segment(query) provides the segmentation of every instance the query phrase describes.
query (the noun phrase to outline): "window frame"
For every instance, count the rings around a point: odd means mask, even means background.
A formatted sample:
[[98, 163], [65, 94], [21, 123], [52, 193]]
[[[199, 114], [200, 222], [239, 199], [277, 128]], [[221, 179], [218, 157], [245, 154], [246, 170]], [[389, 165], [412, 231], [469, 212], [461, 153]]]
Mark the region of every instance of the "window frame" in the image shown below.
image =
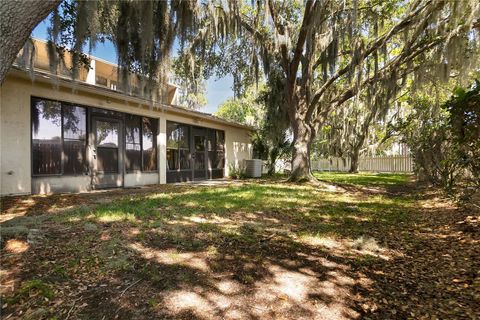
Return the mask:
[[[171, 121], [167, 120], [167, 124], [166, 126], [167, 130], [166, 133], [167, 137], [166, 142], [166, 155], [168, 152], [168, 150], [174, 150], [174, 151], [177, 155], [177, 161], [178, 169], [169, 169], [168, 166], [168, 161], [166, 158], [166, 162], [167, 172], [190, 172], [193, 170], [191, 162], [191, 140], [190, 142], [191, 134], [191, 125], [174, 121]], [[168, 147], [168, 123], [174, 124], [178, 127], [179, 126], [181, 126], [187, 129], [187, 139], [188, 147], [186, 148], [180, 147], [179, 143], [177, 148], [174, 148]], [[190, 156], [189, 163], [190, 161], [189, 169], [182, 169], [181, 166], [180, 155], [180, 151], [184, 151], [186, 150]]]
[[[154, 118], [145, 116], [139, 116], [140, 118], [140, 138], [141, 160], [141, 172], [148, 173], [154, 173], [159, 171], [158, 147], [158, 143], [157, 139], [159, 130], [159, 123], [158, 118]], [[143, 128], [143, 119], [146, 118], [150, 120], [151, 122], [153, 119], [153, 123], [156, 124], [156, 129], [154, 133], [152, 130], [152, 146], [155, 150], [156, 168], [157, 169], [151, 170], [145, 170], [144, 165], [144, 159], [143, 138], [144, 131]]]
[[[52, 100], [53, 101], [58, 101], [61, 105], [61, 143], [62, 147], [61, 162], [61, 175], [68, 176], [81, 176], [88, 175], [89, 173], [88, 149], [89, 141], [88, 139], [89, 125], [88, 107], [83, 105], [67, 102]], [[82, 173], [65, 173], [65, 166], [66, 162], [65, 155], [65, 151], [64, 118], [64, 104], [70, 108], [77, 107], [85, 109], [85, 139], [83, 140], [84, 146], [85, 161], [83, 164], [85, 171]], [[80, 139], [75, 139], [67, 138], [68, 141], [78, 141], [76, 142], [83, 141]], [[42, 100], [48, 100], [47, 98]]]
[[[193, 146], [191, 141], [193, 138], [191, 129], [195, 127], [207, 130], [206, 131], [205, 138], [207, 142], [205, 151], [207, 158], [205, 162], [207, 172], [220, 172], [220, 171], [224, 172], [226, 165], [226, 161], [225, 157], [226, 151], [226, 145], [225, 130], [206, 127], [198, 126], [191, 124], [174, 121], [167, 120], [167, 129], [166, 133], [167, 137], [166, 142], [166, 153], [168, 153], [168, 150], [173, 150], [177, 155], [178, 169], [168, 169], [168, 160], [166, 160], [166, 165], [167, 169], [166, 171], [171, 173], [176, 172], [190, 172], [194, 170], [192, 163], [189, 169], [181, 169], [180, 162], [180, 150], [187, 150], [191, 154], [196, 150], [192, 150]], [[168, 132], [168, 124], [170, 123], [179, 126], [184, 126], [188, 131], [188, 140], [187, 138], [189, 144], [188, 148], [180, 148], [180, 145], [176, 148], [168, 147], [168, 141], [169, 137]], [[223, 168], [216, 168], [210, 167], [209, 159], [210, 161], [209, 155], [210, 151], [214, 153], [216, 158], [218, 152], [223, 153]], [[210, 137], [209, 134], [212, 130], [214, 134], [213, 137], [214, 145], [211, 151], [208, 145], [208, 141], [210, 141]], [[217, 137], [219, 131], [223, 137], [223, 142], [220, 147], [217, 142]]]
[[[158, 148], [158, 139], [159, 123], [158, 118], [154, 118], [140, 115], [125, 113], [124, 131], [125, 131], [124, 147], [125, 151], [124, 152], [125, 158], [124, 162], [125, 172], [127, 174], [137, 173], [141, 172], [146, 173], [156, 173], [159, 171]], [[140, 169], [132, 170], [128, 170], [126, 166], [126, 161], [127, 141], [126, 137], [127, 131], [127, 117], [135, 117], [139, 119], [139, 135], [140, 157]], [[153, 170], [145, 170], [144, 161], [144, 155], [143, 140], [144, 131], [143, 122], [144, 118], [148, 119], [153, 122], [156, 126], [156, 130], [154, 133], [152, 129], [152, 146], [155, 150], [156, 168]]]
[[[72, 177], [78, 177], [82, 176], [89, 175], [89, 160], [87, 156], [89, 141], [89, 108], [86, 106], [70, 102], [53, 99], [39, 97], [37, 96], [31, 96], [30, 99], [30, 159], [31, 177], [59, 177], [63, 176]], [[48, 173], [35, 173], [34, 166], [34, 160], [33, 123], [33, 116], [32, 112], [34, 105], [34, 101], [42, 101], [40, 100], [60, 103], [60, 128], [61, 134], [60, 138], [61, 152], [61, 158], [60, 173], [46, 174]], [[85, 108], [85, 128], [86, 132], [85, 143], [85, 163], [86, 171], [82, 173], [65, 173], [64, 170], [65, 165], [64, 140], [64, 111], [63, 104], [71, 106], [75, 106]]]
[[[76, 177], [87, 176], [91, 174], [91, 159], [88, 151], [91, 143], [91, 139], [90, 135], [93, 134], [91, 124], [91, 120], [92, 116], [99, 117], [103, 117], [107, 120], [118, 120], [123, 128], [126, 136], [126, 116], [138, 117], [140, 121], [140, 170], [127, 170], [125, 158], [122, 166], [125, 174], [141, 172], [146, 173], [158, 173], [160, 169], [159, 160], [158, 135], [160, 122], [158, 118], [145, 116], [84, 105], [79, 103], [35, 96], [31, 95], [30, 99], [30, 169], [31, 177], [37, 178], [46, 177]], [[34, 105], [40, 101], [46, 101], [55, 102], [60, 104], [60, 139], [61, 157], [60, 172], [51, 174], [45, 173], [35, 173], [34, 166], [33, 112]], [[66, 160], [64, 148], [65, 143], [64, 128], [64, 106], [85, 108], [85, 130], [86, 134], [84, 142], [85, 154], [84, 172], [80, 173], [65, 173], [65, 168]], [[155, 151], [155, 170], [144, 170], [144, 163], [143, 136], [144, 131], [143, 126], [143, 118], [149, 119], [152, 125], [152, 147]], [[123, 137], [123, 152], [120, 144], [117, 148], [123, 153], [122, 157], [126, 158], [126, 137]], [[78, 139], [66, 139], [74, 141], [83, 141]]]
[[[225, 132], [226, 131], [222, 130], [215, 129], [215, 149], [214, 147], [212, 151], [215, 153], [215, 162], [217, 162], [217, 158], [219, 153], [223, 153], [223, 166], [220, 168], [216, 168], [218, 167], [211, 168], [212, 171], [217, 170], [215, 171], [225, 170], [226, 162], [226, 156], [225, 158], [226, 150], [226, 143]], [[221, 133], [223, 142], [222, 144], [219, 144], [218, 139], [218, 133]]]
[[[143, 172], [143, 147], [142, 142], [143, 144], [142, 125], [142, 116], [140, 116], [132, 114], [125, 114], [125, 118], [124, 127], [125, 137], [124, 139], [125, 143], [124, 150], [125, 157], [124, 161], [125, 173], [127, 174], [134, 173]], [[140, 147], [140, 169], [131, 170], [127, 169], [126, 165], [127, 151], [127, 141], [126, 137], [127, 133], [127, 117], [134, 117], [138, 118], [139, 122], [139, 143], [138, 143]]]

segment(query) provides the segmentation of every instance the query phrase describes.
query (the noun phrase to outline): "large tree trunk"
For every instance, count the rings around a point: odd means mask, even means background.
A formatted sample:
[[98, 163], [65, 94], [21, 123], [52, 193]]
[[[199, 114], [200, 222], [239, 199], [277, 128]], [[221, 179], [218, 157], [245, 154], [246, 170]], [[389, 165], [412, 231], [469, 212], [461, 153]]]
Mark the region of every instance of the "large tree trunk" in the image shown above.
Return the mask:
[[355, 148], [351, 154], [350, 159], [351, 160], [349, 172], [352, 173], [358, 173], [359, 162], [359, 158], [360, 148]]
[[363, 133], [362, 133], [357, 137], [357, 141], [355, 142], [353, 146], [353, 150], [351, 150], [350, 155], [351, 163], [349, 172], [352, 173], [358, 173], [359, 161], [360, 150], [363, 145], [365, 141], [366, 135], [366, 131], [367, 131], [371, 121], [372, 117], [370, 117], [370, 119], [364, 126]]
[[291, 175], [288, 181], [297, 182], [306, 182], [310, 181], [315, 180], [311, 172], [310, 161], [310, 148], [314, 135], [310, 128], [308, 127], [303, 119], [298, 119], [298, 118], [293, 121], [293, 128], [294, 138], [292, 158], [292, 168]]
[[51, 12], [59, 5], [62, 0], [0, 0], [0, 84], [2, 84], [9, 70], [17, 55], [27, 40], [34, 28]]
[[275, 146], [270, 150], [269, 155], [269, 162], [268, 175], [273, 175], [275, 174], [276, 166], [276, 162], [278, 158], [279, 154], [279, 150]]

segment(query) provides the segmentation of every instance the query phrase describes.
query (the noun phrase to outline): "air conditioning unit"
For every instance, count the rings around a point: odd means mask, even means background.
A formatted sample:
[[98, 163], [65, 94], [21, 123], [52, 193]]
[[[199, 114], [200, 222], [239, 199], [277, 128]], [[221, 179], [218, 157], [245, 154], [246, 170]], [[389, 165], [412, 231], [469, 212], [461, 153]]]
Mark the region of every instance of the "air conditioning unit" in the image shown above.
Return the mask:
[[247, 177], [256, 178], [261, 177], [262, 173], [263, 160], [259, 159], [252, 159], [250, 160], [244, 160], [245, 162], [245, 170]]

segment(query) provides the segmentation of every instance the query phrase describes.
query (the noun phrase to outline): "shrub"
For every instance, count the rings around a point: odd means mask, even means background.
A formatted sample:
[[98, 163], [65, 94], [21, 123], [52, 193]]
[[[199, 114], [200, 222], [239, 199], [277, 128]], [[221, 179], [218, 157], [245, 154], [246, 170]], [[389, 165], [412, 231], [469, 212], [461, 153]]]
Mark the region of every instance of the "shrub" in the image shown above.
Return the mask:
[[455, 146], [455, 153], [461, 162], [462, 168], [466, 171], [465, 178], [469, 184], [475, 185], [478, 189], [480, 186], [480, 83], [477, 79], [474, 84], [468, 91], [461, 88], [457, 88], [453, 96], [445, 103], [444, 108], [449, 113], [448, 128], [451, 134], [451, 138]]
[[400, 131], [402, 135], [402, 139], [408, 146], [414, 160], [414, 170], [419, 180], [428, 182], [434, 185], [440, 185], [447, 189], [451, 189], [458, 173], [458, 164], [455, 159], [455, 155], [452, 149], [452, 145], [447, 128], [448, 114], [436, 106], [432, 107], [431, 102], [427, 97], [417, 97], [409, 102], [413, 108], [412, 113], [400, 124]]
[[243, 163], [238, 165], [234, 164], [230, 164], [229, 167], [229, 176], [233, 179], [245, 179], [247, 178], [245, 165]]
[[397, 128], [401, 134], [403, 141], [409, 146], [415, 165], [414, 171], [419, 179], [442, 187], [450, 192], [474, 186], [480, 188], [480, 84], [477, 80], [474, 85], [468, 90], [457, 88], [451, 98], [440, 106], [432, 102], [430, 96], [417, 96], [409, 101], [413, 111]]

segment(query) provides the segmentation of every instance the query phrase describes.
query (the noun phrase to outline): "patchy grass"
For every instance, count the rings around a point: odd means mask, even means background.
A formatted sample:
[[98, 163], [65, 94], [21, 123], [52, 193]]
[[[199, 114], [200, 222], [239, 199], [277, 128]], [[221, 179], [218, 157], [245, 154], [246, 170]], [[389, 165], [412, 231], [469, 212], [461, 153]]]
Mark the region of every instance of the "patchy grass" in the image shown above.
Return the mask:
[[315, 172], [314, 176], [320, 180], [332, 183], [347, 184], [363, 186], [382, 186], [380, 187], [393, 186], [404, 185], [411, 181], [413, 175], [409, 174], [387, 173], [383, 173], [363, 172], [355, 174], [340, 172]]
[[48, 284], [42, 281], [43, 280], [34, 279], [32, 280], [25, 281], [12, 298], [8, 300], [8, 304], [15, 304], [24, 299], [28, 299], [33, 295], [37, 295], [48, 300], [52, 300], [55, 296], [53, 291]]
[[[2, 296], [6, 297], [2, 312], [12, 319], [33, 317], [39, 309], [43, 318], [128, 319], [174, 318], [183, 319], [246, 319], [305, 318], [351, 319], [365, 317], [374, 319], [420, 317], [457, 318], [469, 313], [476, 316], [474, 282], [471, 274], [462, 271], [476, 269], [478, 259], [464, 259], [475, 255], [471, 250], [474, 238], [463, 234], [460, 239], [449, 229], [439, 235], [437, 225], [462, 213], [437, 201], [435, 219], [425, 218], [426, 205], [413, 195], [409, 175], [354, 175], [323, 173], [318, 178], [340, 185], [345, 184], [359, 186], [355, 190], [283, 183], [275, 179], [214, 186], [178, 185], [159, 186], [133, 193], [122, 190], [105, 193], [101, 198], [95, 194], [18, 198], [19, 215], [4, 222], [1, 226], [24, 226], [28, 231], [30, 217], [42, 217], [36, 225], [45, 235], [44, 239], [21, 250], [9, 250], [2, 261]], [[432, 306], [418, 305], [421, 300], [432, 301], [432, 294], [445, 287], [452, 290], [433, 299]], [[411, 191], [398, 194], [381, 191], [393, 186]], [[9, 199], [7, 210], [13, 217], [16, 206], [15, 199]], [[26, 241], [24, 232], [12, 235], [16, 241]], [[379, 192], [362, 192], [364, 186], [377, 188]], [[454, 268], [449, 261], [455, 257], [458, 264]], [[48, 211], [48, 199], [56, 210]], [[41, 293], [46, 287], [53, 295]], [[454, 309], [449, 305], [453, 298], [456, 302]], [[43, 286], [31, 286], [36, 281]]]

